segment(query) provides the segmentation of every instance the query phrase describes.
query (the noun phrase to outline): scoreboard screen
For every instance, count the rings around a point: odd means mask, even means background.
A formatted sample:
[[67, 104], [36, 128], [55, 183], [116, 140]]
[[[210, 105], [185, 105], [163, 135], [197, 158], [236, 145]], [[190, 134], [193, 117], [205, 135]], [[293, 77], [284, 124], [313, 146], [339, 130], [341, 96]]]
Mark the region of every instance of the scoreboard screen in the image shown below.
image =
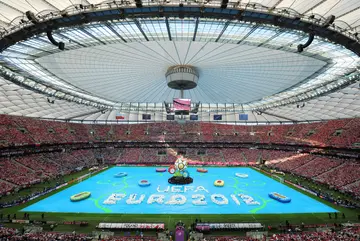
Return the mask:
[[191, 107], [191, 100], [189, 99], [182, 99], [176, 98], [174, 99], [173, 100], [173, 109], [176, 111], [190, 111]]

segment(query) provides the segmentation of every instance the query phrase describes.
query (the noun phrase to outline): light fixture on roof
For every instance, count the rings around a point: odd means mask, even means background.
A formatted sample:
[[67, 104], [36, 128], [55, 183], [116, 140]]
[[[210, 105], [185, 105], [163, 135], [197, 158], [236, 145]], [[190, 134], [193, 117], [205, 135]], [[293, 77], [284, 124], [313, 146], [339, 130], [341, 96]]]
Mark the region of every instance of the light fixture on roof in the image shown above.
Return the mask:
[[168, 114], [171, 113], [170, 104], [165, 102], [164, 100], [164, 103], [166, 111]]
[[64, 10], [60, 12], [61, 16], [64, 17], [68, 17], [68, 14], [66, 10]]
[[226, 9], [228, 4], [228, 0], [222, 0], [221, 4], [221, 8], [224, 9]]
[[38, 24], [39, 22], [39, 21], [36, 17], [34, 13], [30, 11], [27, 11], [25, 14], [29, 21], [30, 21], [34, 24]]
[[360, 40], [358, 36], [358, 33], [357, 32], [353, 34], [353, 35], [358, 42]]
[[327, 28], [328, 27], [332, 24], [333, 24], [334, 20], [335, 20], [335, 16], [334, 15], [330, 15], [325, 21], [323, 25], [322, 26], [323, 28]]
[[198, 113], [199, 105], [200, 107], [200, 102], [199, 102], [195, 104], [195, 108], [193, 108], [190, 112], [195, 114]]
[[140, 0], [135, 0], [136, 6], [138, 8], [142, 8], [143, 6], [142, 1]]
[[55, 99], [50, 97], [47, 97], [47, 102], [51, 104], [54, 104], [55, 103]]

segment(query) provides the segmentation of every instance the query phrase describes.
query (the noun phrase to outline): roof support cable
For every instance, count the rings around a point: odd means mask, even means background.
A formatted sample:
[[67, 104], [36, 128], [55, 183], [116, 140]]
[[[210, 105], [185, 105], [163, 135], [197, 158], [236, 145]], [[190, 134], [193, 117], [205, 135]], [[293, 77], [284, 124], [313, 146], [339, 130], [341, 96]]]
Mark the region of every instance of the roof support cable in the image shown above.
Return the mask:
[[255, 25], [242, 39], [237, 42], [237, 44], [240, 44], [242, 42], [252, 34], [259, 26], [257, 25]]
[[167, 30], [168, 34], [169, 40], [172, 41], [172, 38], [169, 24], [168, 17], [166, 17], [165, 20]]
[[138, 28], [146, 40], [146, 41], [150, 41], [149, 40], [147, 36], [142, 28], [140, 23], [138, 19], [134, 18], [136, 19], [133, 20], [135, 24]]
[[195, 41], [196, 39], [197, 32], [198, 28], [199, 22], [200, 21], [198, 17], [195, 22], [195, 27], [193, 37], [193, 39], [191, 40]]
[[218, 42], [221, 37], [226, 30], [230, 23], [230, 21], [227, 21], [224, 25], [223, 29], [222, 30], [219, 35], [215, 41], [216, 42]]

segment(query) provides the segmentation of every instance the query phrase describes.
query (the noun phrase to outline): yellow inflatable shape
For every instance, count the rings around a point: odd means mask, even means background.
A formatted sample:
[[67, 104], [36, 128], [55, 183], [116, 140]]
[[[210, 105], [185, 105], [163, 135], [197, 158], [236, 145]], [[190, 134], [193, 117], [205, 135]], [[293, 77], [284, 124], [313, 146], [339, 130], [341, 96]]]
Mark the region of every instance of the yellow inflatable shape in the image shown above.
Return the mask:
[[215, 186], [219, 187], [223, 187], [225, 183], [224, 182], [223, 180], [215, 180], [214, 185]]

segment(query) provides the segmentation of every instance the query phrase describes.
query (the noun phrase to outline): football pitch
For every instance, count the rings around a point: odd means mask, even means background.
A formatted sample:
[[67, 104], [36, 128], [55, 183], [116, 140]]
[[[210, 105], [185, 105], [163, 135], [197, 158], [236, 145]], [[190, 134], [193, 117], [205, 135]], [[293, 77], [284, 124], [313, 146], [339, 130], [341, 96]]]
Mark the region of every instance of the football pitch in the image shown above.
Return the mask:
[[[112, 167], [77, 184], [65, 189], [24, 208], [20, 211], [31, 212], [101, 214], [233, 214], [291, 214], [300, 213], [307, 214], [338, 212], [329, 206], [276, 181], [264, 175], [253, 169], [244, 167], [209, 167], [207, 173], [199, 173], [194, 167], [187, 168], [194, 181], [192, 184], [181, 186], [168, 184], [168, 180], [172, 175], [167, 172], [156, 172], [156, 167]], [[71, 196], [86, 191], [91, 192], [91, 196], [85, 200], [74, 202], [70, 201]], [[269, 197], [273, 191], [292, 200], [288, 203], [283, 203]], [[224, 181], [224, 187], [218, 187], [213, 184], [217, 180]], [[150, 185], [145, 187], [138, 184], [143, 180], [149, 181]], [[120, 173], [128, 173], [123, 177], [115, 177]]]

